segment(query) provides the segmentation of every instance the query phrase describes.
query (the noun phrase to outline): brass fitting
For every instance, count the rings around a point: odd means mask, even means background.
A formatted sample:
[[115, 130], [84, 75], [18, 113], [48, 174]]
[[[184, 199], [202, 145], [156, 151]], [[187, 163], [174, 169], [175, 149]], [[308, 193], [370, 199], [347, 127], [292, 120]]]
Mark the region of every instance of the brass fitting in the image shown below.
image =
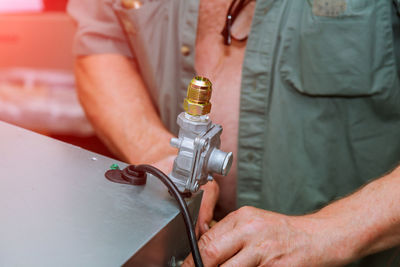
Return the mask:
[[199, 116], [208, 114], [211, 110], [211, 105], [210, 100], [212, 92], [212, 86], [211, 82], [206, 78], [201, 76], [197, 76], [192, 79], [188, 86], [187, 93], [187, 98], [184, 99], [183, 107], [186, 112], [187, 113], [194, 116]]
[[139, 9], [142, 5], [142, 4], [140, 0], [121, 0], [121, 2], [122, 6], [126, 9]]

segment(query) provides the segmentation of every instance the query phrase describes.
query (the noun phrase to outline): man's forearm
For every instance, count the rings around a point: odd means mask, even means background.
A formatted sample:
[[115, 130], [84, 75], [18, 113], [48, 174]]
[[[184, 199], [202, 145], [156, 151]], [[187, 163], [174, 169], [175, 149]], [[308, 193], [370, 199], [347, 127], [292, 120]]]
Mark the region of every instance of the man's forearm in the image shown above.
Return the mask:
[[[365, 256], [400, 244], [400, 166], [395, 171], [369, 184], [357, 192], [332, 204], [315, 213], [302, 216], [288, 216], [251, 207], [244, 207], [230, 214], [203, 235], [199, 241], [199, 247], [205, 266], [216, 266], [220, 264], [224, 266], [305, 266], [343, 266]], [[189, 256], [182, 266], [194, 266], [193, 258]]]
[[[324, 255], [336, 257], [335, 261], [339, 259], [349, 262], [367, 255], [387, 249], [400, 244], [400, 167], [397, 167], [394, 171], [375, 181], [369, 184], [350, 196], [342, 199], [327, 206], [315, 214], [310, 215], [310, 218], [318, 220], [318, 226], [314, 228], [314, 234], [324, 239], [321, 235], [326, 235], [327, 241], [323, 243], [328, 247], [320, 248], [331, 252]], [[326, 221], [326, 224], [321, 224], [321, 221]]]
[[108, 55], [95, 55], [78, 58], [75, 65], [75, 70], [77, 81], [78, 95], [87, 115], [99, 136], [113, 152], [123, 159], [132, 163], [153, 163], [175, 152], [169, 145], [169, 140], [172, 136], [164, 127], [159, 117], [136, 67], [129, 59], [120, 55], [106, 54]]

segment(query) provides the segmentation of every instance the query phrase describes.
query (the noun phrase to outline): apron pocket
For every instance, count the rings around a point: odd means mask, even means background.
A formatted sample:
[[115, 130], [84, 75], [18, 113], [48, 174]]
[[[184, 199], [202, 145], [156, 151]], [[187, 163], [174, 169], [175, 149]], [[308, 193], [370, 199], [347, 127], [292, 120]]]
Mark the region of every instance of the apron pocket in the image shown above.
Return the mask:
[[[396, 71], [394, 59], [390, 7], [386, 1], [363, 0], [361, 5], [358, 0], [329, 0], [333, 3], [338, 1], [338, 6], [331, 4], [332, 12], [304, 5], [300, 22], [289, 25], [283, 39], [284, 45], [280, 68], [283, 79], [301, 93], [319, 96], [363, 96], [376, 94], [381, 92], [392, 84]], [[314, 0], [314, 5], [317, 1], [322, 7], [323, 2], [328, 0]]]

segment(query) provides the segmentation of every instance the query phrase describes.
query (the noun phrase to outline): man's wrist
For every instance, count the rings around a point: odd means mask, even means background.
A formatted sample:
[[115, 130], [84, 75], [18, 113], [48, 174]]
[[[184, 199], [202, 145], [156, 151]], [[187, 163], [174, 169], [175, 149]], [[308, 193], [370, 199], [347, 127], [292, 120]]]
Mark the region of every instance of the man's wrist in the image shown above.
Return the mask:
[[172, 138], [172, 134], [168, 133], [161, 133], [158, 135], [145, 142], [140, 142], [140, 144], [132, 146], [133, 151], [129, 154], [128, 161], [133, 164], [153, 164], [161, 161], [166, 158], [177, 154], [177, 149], [172, 147], [169, 143], [171, 138]]
[[304, 216], [309, 225], [307, 229], [312, 234], [315, 247], [319, 247], [321, 255], [323, 255], [326, 266], [342, 266], [377, 251], [371, 249], [380, 237], [380, 233], [379, 224], [374, 216], [370, 213], [369, 209], [364, 206], [369, 204], [362, 205], [363, 195], [368, 194], [370, 184], [360, 191], [346, 198], [342, 199], [327, 206], [315, 213]]
[[314, 262], [316, 266], [342, 266], [348, 264], [361, 257], [359, 249], [365, 241], [366, 238], [361, 235], [365, 234], [362, 230], [352, 223], [352, 216], [348, 216], [344, 213], [344, 217], [338, 213], [328, 212], [325, 209], [309, 215], [295, 217], [294, 223], [295, 227], [301, 228], [304, 232], [310, 236], [311, 247], [313, 251], [309, 256], [315, 258]]

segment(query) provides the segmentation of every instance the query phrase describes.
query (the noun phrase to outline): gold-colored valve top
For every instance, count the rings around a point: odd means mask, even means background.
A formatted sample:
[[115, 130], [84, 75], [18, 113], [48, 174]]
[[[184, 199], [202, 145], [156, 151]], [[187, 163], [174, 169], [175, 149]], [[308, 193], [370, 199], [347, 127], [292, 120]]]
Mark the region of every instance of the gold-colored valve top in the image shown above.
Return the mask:
[[211, 105], [210, 101], [212, 92], [212, 85], [209, 79], [201, 76], [197, 76], [192, 79], [188, 86], [187, 93], [187, 98], [185, 98], [183, 103], [184, 109], [188, 114], [195, 116], [199, 116], [208, 114], [211, 110]]
[[142, 4], [140, 0], [121, 0], [121, 2], [122, 6], [126, 9], [139, 9], [142, 5]]

